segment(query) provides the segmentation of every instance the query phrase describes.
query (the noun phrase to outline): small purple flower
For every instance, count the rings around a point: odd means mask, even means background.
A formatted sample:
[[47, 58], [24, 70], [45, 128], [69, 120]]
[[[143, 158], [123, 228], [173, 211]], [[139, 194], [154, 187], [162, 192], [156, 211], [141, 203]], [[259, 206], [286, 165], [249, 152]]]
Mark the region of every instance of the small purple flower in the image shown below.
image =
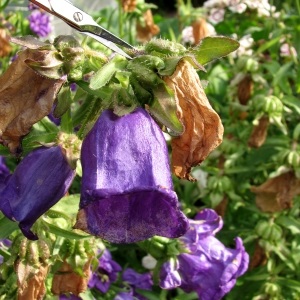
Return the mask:
[[115, 282], [117, 279], [119, 273], [122, 269], [118, 263], [113, 260], [110, 252], [106, 249], [105, 249], [102, 254], [99, 260], [99, 266], [97, 270], [93, 273], [91, 279], [90, 279], [88, 284], [89, 288], [96, 288], [103, 293], [105, 293], [109, 290], [111, 283]]
[[30, 229], [37, 219], [48, 210], [64, 196], [72, 182], [76, 172], [70, 167], [60, 146], [49, 148], [41, 147], [33, 151], [26, 156], [17, 167], [12, 175], [5, 181], [5, 187], [0, 190], [0, 210], [11, 220], [19, 222], [19, 226], [25, 236], [29, 239], [35, 240], [37, 237]]
[[82, 144], [81, 159], [83, 171], [80, 208], [75, 227], [114, 243], [131, 243], [147, 239], [155, 235], [173, 238], [183, 235], [188, 229], [188, 220], [180, 210], [177, 196], [173, 189], [173, 185], [170, 170], [167, 146], [161, 130], [151, 117], [144, 109], [138, 108], [132, 113], [119, 117], [110, 110], [105, 110], [85, 139]]
[[172, 289], [180, 286], [181, 284], [181, 279], [180, 275], [178, 271], [179, 267], [179, 263], [176, 259], [172, 258], [163, 264], [160, 271], [160, 279], [159, 284], [162, 289]]
[[153, 282], [151, 273], [147, 272], [148, 273], [141, 274], [130, 268], [127, 268], [123, 273], [122, 277], [124, 284], [128, 290], [128, 291], [118, 293], [118, 295], [113, 299], [116, 300], [132, 300], [137, 299], [141, 300], [145, 300], [147, 299], [140, 294], [139, 294], [137, 290], [147, 290], [151, 291], [152, 290]]
[[62, 294], [64, 295], [59, 295], [59, 300], [82, 300], [82, 298], [74, 295], [73, 294], [67, 295]]
[[28, 17], [30, 29], [31, 29], [33, 33], [40, 37], [46, 37], [52, 30], [52, 28], [50, 22], [49, 15], [42, 12], [38, 10], [33, 10], [33, 11]]

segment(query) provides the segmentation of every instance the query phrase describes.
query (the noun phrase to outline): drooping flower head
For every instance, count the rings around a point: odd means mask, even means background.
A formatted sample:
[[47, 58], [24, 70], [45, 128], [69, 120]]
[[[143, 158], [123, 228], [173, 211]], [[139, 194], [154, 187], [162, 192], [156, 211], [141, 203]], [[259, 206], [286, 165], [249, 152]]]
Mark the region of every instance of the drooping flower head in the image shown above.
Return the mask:
[[249, 257], [244, 248], [242, 241], [238, 236], [235, 240], [236, 244], [236, 249], [227, 248], [214, 236], [222, 227], [222, 219], [213, 210], [205, 209], [196, 216], [195, 220], [190, 220], [190, 230], [180, 239], [188, 252], [179, 254], [175, 264], [171, 264], [170, 261], [164, 263], [160, 272], [160, 287], [170, 289], [178, 287], [178, 286], [186, 292], [196, 291], [201, 300], [219, 300], [232, 289], [235, 284], [238, 277], [244, 274], [248, 267], [249, 261]]
[[37, 239], [37, 237], [30, 229], [37, 219], [50, 208], [59, 200], [64, 196], [72, 182], [75, 175], [75, 172], [69, 165], [60, 146], [49, 148], [41, 147], [33, 151], [26, 156], [17, 167], [14, 172], [5, 183], [5, 187], [0, 190], [0, 210], [10, 219], [19, 222], [19, 226], [25, 236], [30, 239]]
[[112, 259], [111, 252], [110, 254], [109, 250], [105, 249], [101, 255], [100, 259], [99, 260], [99, 266], [97, 270], [93, 273], [91, 278], [90, 279], [88, 284], [89, 288], [95, 288], [102, 292], [102, 293], [106, 293], [109, 289], [111, 284], [115, 282], [117, 279], [119, 273], [122, 269], [120, 265]]
[[52, 29], [50, 22], [50, 20], [49, 15], [38, 10], [34, 10], [28, 17], [28, 19], [30, 24], [29, 26], [33, 33], [40, 37], [45, 37], [51, 33]]
[[147, 239], [155, 235], [173, 238], [183, 235], [188, 230], [188, 220], [179, 209], [177, 196], [173, 189], [173, 185], [171, 176], [166, 142], [159, 127], [145, 110], [138, 108], [132, 113], [119, 117], [110, 110], [104, 111], [82, 144], [81, 159], [83, 171], [80, 208], [75, 227], [114, 243], [131, 243]]

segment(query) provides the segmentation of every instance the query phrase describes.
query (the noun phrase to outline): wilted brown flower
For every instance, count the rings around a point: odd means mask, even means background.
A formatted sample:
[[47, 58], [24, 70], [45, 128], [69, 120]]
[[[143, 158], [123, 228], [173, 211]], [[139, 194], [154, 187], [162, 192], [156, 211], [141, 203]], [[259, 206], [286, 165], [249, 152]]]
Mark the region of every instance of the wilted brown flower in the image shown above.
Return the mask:
[[206, 20], [202, 18], [200, 18], [198, 19], [192, 23], [193, 32], [194, 42], [196, 44], [198, 44], [201, 40], [202, 39], [208, 36], [210, 31], [209, 30]]
[[296, 178], [295, 173], [291, 171], [280, 175], [274, 178], [269, 179], [260, 186], [252, 186], [251, 191], [256, 194], [256, 204], [261, 211], [266, 212], [275, 212], [283, 210], [292, 207], [293, 199], [296, 195], [300, 194], [300, 179]]
[[136, 4], [136, 0], [122, 0], [122, 7], [125, 13], [126, 12], [131, 12], [135, 10], [137, 2]]
[[28, 134], [33, 124], [34, 124], [50, 113], [57, 94], [66, 79], [65, 78], [57, 79], [50, 79], [40, 75], [32, 69], [26, 63], [27, 61], [40, 63], [48, 59], [49, 50], [37, 50], [26, 49], [18, 54], [18, 58], [12, 63], [4, 74], [0, 78], [0, 143], [8, 147], [12, 153], [17, 153], [20, 149], [20, 144], [22, 137]]
[[158, 34], [160, 31], [159, 27], [155, 24], [153, 18], [152, 13], [150, 9], [148, 9], [144, 14], [144, 22], [142, 23], [138, 21], [136, 27], [137, 33], [137, 37], [138, 41], [142, 42], [146, 42], [150, 40], [153, 36]]
[[247, 104], [249, 99], [250, 99], [253, 88], [253, 83], [251, 75], [245, 75], [243, 79], [238, 83], [238, 89], [237, 94], [240, 104], [245, 105]]
[[251, 270], [255, 268], [266, 264], [267, 262], [267, 258], [265, 250], [260, 246], [258, 242], [256, 242], [254, 252], [251, 258], [249, 268]]
[[64, 261], [60, 268], [56, 273], [53, 278], [52, 286], [52, 290], [51, 290], [54, 295], [58, 295], [66, 293], [71, 293], [75, 295], [78, 295], [86, 290], [87, 286], [91, 273], [90, 269], [92, 257], [85, 264], [83, 268], [83, 272], [84, 276], [82, 276], [74, 271], [71, 265]]
[[0, 57], [3, 57], [8, 56], [12, 49], [12, 48], [9, 42], [9, 36], [6, 30], [2, 28], [0, 28]]
[[211, 106], [201, 85], [199, 77], [196, 71], [189, 62], [182, 60], [178, 65], [173, 75], [164, 78], [165, 83], [174, 91], [177, 107], [177, 113], [180, 120], [185, 127], [185, 131], [181, 136], [173, 138], [171, 143], [172, 149], [172, 166], [174, 174], [180, 178], [184, 178], [190, 180], [194, 180], [190, 173], [192, 167], [201, 163], [222, 141], [224, 129], [220, 118]]
[[34, 269], [32, 266], [25, 264], [20, 260], [16, 262], [15, 267], [17, 275], [18, 281], [17, 280], [18, 286], [18, 300], [42, 300], [46, 293], [45, 280], [48, 273], [49, 265], [44, 263], [45, 264], [40, 264], [38, 269]]
[[269, 123], [269, 118], [268, 116], [264, 116], [260, 118], [259, 121], [258, 125], [255, 125], [253, 128], [252, 132], [248, 141], [248, 144], [250, 147], [257, 148], [261, 147], [265, 141], [267, 134]]

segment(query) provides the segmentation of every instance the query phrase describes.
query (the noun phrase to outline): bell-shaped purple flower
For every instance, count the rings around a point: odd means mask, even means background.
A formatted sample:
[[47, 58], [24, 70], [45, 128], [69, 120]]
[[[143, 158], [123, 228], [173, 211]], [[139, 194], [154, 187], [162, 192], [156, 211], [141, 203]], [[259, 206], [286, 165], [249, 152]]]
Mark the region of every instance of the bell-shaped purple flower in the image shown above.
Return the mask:
[[82, 143], [81, 159], [83, 171], [80, 209], [75, 227], [114, 243], [131, 243], [147, 239], [155, 235], [173, 238], [183, 235], [188, 229], [188, 220], [180, 210], [177, 196], [173, 189], [172, 179], [170, 173], [169, 159], [166, 142], [159, 127], [144, 109], [138, 108], [133, 112], [121, 117], [114, 114], [112, 110], [105, 110]]
[[238, 277], [245, 273], [248, 267], [249, 261], [249, 257], [240, 238], [236, 238], [236, 249], [227, 248], [217, 239], [213, 236], [222, 228], [223, 223], [221, 219], [214, 210], [206, 209], [196, 215], [196, 220], [190, 220], [190, 230], [180, 239], [191, 253], [183, 253], [178, 256], [179, 266], [178, 273], [179, 271], [182, 281], [180, 288], [187, 292], [196, 291], [202, 300], [219, 300], [232, 289], [235, 284]]
[[7, 179], [10, 174], [10, 172], [5, 163], [5, 158], [2, 156], [0, 156], [0, 192], [4, 186], [4, 183], [6, 179]]
[[5, 187], [0, 190], [0, 210], [11, 220], [19, 222], [19, 226], [25, 236], [30, 239], [37, 239], [37, 237], [30, 229], [36, 220], [44, 213], [48, 210], [64, 196], [71, 184], [75, 175], [75, 171], [70, 167], [60, 146], [49, 148], [41, 147], [33, 151], [26, 156], [16, 168], [14, 173], [5, 181]]
[[91, 278], [90, 279], [88, 284], [89, 288], [96, 288], [103, 293], [105, 293], [109, 290], [111, 283], [114, 283], [117, 279], [119, 273], [122, 269], [120, 265], [112, 259], [111, 253], [106, 249], [105, 249], [102, 254], [99, 260], [99, 266], [97, 270], [93, 273]]

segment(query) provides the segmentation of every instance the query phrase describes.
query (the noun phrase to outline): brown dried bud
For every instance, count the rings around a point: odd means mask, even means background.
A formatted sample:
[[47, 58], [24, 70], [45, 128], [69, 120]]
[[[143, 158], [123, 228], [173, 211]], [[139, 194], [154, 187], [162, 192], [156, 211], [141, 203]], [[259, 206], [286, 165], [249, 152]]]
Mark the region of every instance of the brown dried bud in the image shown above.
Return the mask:
[[253, 83], [251, 75], [247, 75], [239, 82], [238, 87], [238, 89], [237, 94], [239, 102], [243, 105], [247, 105], [248, 101], [250, 98], [252, 93], [253, 87]]
[[258, 148], [262, 146], [265, 141], [267, 134], [269, 123], [269, 118], [266, 116], [260, 117], [258, 125], [256, 125], [254, 126], [250, 137], [248, 141], [248, 143], [249, 147]]
[[18, 153], [22, 137], [28, 134], [33, 124], [34, 124], [50, 113], [57, 94], [66, 79], [50, 79], [40, 75], [30, 68], [25, 62], [29, 60], [41, 62], [47, 55], [49, 51], [45, 50], [31, 50], [27, 49], [18, 54], [18, 58], [10, 65], [8, 69], [0, 78], [0, 143], [8, 147], [12, 153]]
[[224, 218], [227, 208], [228, 204], [228, 198], [225, 196], [222, 200], [214, 209], [217, 213], [217, 214], [223, 218]]
[[258, 242], [256, 242], [254, 252], [252, 256], [250, 261], [249, 268], [251, 270], [257, 267], [265, 265], [267, 262], [267, 258], [265, 250], [260, 246]]
[[52, 290], [51, 290], [54, 295], [58, 295], [66, 293], [71, 293], [78, 296], [79, 294], [83, 292], [87, 289], [87, 285], [91, 274], [91, 270], [90, 269], [92, 257], [91, 256], [85, 264], [83, 268], [83, 272], [84, 276], [82, 276], [74, 271], [71, 265], [64, 261], [62, 265], [53, 278], [52, 286]]
[[136, 0], [122, 0], [122, 7], [125, 13], [126, 12], [133, 12], [135, 10], [137, 2], [136, 4]]
[[293, 199], [295, 196], [300, 194], [300, 179], [296, 178], [295, 174], [291, 171], [280, 175], [274, 178], [268, 179], [266, 182], [259, 186], [252, 186], [251, 191], [256, 194], [256, 204], [259, 209], [264, 212], [275, 212], [290, 208], [292, 205]]
[[38, 270], [29, 265], [25, 264], [20, 260], [15, 263], [15, 269], [17, 274], [18, 282], [17, 280], [18, 288], [18, 300], [42, 300], [46, 293], [45, 280], [48, 273], [49, 265], [45, 264], [40, 264]]
[[138, 21], [136, 27], [137, 33], [137, 37], [138, 41], [142, 42], [146, 42], [150, 40], [153, 36], [158, 34], [160, 31], [159, 27], [155, 24], [153, 18], [152, 13], [150, 9], [148, 9], [144, 14], [144, 20], [143, 24]]
[[200, 18], [193, 22], [192, 25], [193, 31], [194, 43], [197, 44], [204, 38], [208, 36], [210, 31], [209, 31], [206, 20], [202, 18]]
[[2, 28], [0, 28], [0, 57], [3, 57], [8, 56], [12, 49], [9, 42], [9, 36], [6, 30]]
[[180, 178], [184, 178], [190, 180], [194, 180], [190, 173], [192, 167], [199, 164], [222, 142], [224, 129], [220, 118], [211, 106], [201, 85], [199, 77], [196, 71], [189, 62], [182, 60], [178, 65], [173, 75], [163, 79], [174, 92], [177, 105], [177, 113], [178, 117], [186, 129], [181, 136], [173, 138], [171, 143], [172, 149], [172, 166], [174, 174]]

